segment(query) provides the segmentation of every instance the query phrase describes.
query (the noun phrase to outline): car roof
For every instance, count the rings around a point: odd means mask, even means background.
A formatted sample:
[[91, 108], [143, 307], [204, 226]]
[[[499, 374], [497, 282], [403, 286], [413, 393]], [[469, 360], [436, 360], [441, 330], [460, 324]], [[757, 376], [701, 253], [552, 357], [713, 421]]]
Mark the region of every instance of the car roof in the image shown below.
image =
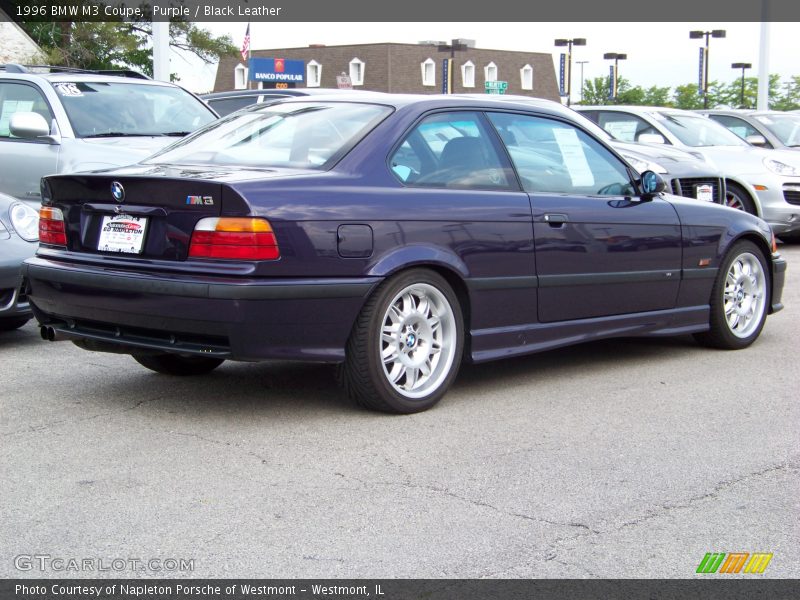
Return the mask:
[[[362, 103], [366, 102], [391, 106], [398, 109], [404, 107], [413, 105], [426, 110], [441, 108], [472, 108], [477, 109], [498, 108], [523, 110], [529, 112], [533, 110], [555, 116], [566, 116], [575, 118], [575, 114], [569, 109], [557, 102], [539, 98], [527, 97], [512, 97], [508, 96], [500, 102], [496, 95], [480, 94], [400, 94], [366, 91], [362, 91], [350, 98], [345, 94], [316, 95], [312, 98], [308, 96], [295, 96], [278, 100], [279, 103], [298, 103], [316, 101], [344, 102], [349, 101]], [[268, 105], [273, 106], [274, 102]]]
[[784, 115], [791, 116], [796, 116], [796, 113], [786, 112], [787, 111], [767, 110], [745, 109], [708, 109], [697, 111], [703, 114], [729, 115], [734, 116], [780, 116]]
[[265, 89], [248, 89], [214, 92], [203, 94], [199, 94], [201, 98], [207, 100], [212, 99], [245, 97], [266, 95], [293, 96], [313, 96], [322, 95], [347, 94], [381, 93], [363, 90], [350, 90], [334, 88], [290, 88], [284, 89], [269, 88]]
[[154, 80], [147, 76], [136, 71], [123, 69], [117, 70], [88, 70], [46, 65], [21, 65], [11, 63], [0, 66], [0, 72], [6, 76], [27, 80], [40, 79], [51, 83], [66, 82], [118, 82], [175, 87], [180, 87], [168, 82]]
[[695, 112], [676, 108], [652, 106], [628, 105], [595, 105], [589, 106], [579, 105], [574, 107], [577, 111], [590, 110], [596, 110], [615, 111], [635, 113], [639, 114], [657, 112], [662, 113], [686, 115], [695, 115]]

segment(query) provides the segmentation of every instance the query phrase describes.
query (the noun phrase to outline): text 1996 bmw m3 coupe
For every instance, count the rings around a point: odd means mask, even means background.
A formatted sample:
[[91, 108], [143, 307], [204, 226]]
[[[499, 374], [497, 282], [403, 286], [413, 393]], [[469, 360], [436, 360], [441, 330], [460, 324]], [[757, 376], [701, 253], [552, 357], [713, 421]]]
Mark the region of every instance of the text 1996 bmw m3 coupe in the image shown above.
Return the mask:
[[226, 360], [285, 359], [339, 363], [343, 386], [362, 406], [406, 414], [429, 408], [441, 398], [456, 377], [461, 361], [487, 361], [610, 336], [695, 334], [703, 344], [728, 349], [745, 348], [759, 336], [768, 313], [780, 310], [785, 268], [768, 225], [759, 218], [730, 208], [664, 194], [664, 184], [654, 172], [639, 173], [559, 106], [439, 96], [376, 96], [296, 98], [240, 112], [205, 128], [138, 165], [88, 174], [50, 176], [43, 180], [39, 252], [24, 265], [26, 292], [46, 339], [68, 338], [85, 349], [127, 353], [151, 370], [178, 375], [207, 373]]

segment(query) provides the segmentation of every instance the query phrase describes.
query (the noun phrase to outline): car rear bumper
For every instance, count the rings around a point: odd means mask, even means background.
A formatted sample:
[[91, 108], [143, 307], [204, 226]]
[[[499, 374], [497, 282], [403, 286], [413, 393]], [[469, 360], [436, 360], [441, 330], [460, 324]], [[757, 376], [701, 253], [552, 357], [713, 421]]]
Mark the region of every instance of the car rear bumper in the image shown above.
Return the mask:
[[127, 352], [146, 350], [212, 356], [237, 360], [278, 359], [335, 362], [344, 360], [344, 348], [352, 326], [366, 298], [381, 278], [270, 279], [203, 277], [171, 274], [139, 274], [60, 262], [35, 256], [24, 263], [23, 270], [27, 292], [35, 315], [41, 324], [52, 327], [57, 337], [98, 341], [98, 348]]

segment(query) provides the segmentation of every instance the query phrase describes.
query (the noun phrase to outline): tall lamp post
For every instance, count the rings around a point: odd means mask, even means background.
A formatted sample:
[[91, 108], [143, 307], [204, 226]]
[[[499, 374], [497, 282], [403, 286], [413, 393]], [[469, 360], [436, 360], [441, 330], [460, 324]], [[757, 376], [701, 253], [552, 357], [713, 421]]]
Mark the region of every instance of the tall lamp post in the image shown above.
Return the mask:
[[726, 30], [716, 30], [708, 31], [694, 30], [689, 32], [690, 39], [701, 39], [705, 36], [705, 48], [703, 58], [704, 63], [703, 68], [703, 88], [704, 108], [708, 109], [708, 84], [709, 62], [709, 38], [726, 38]]
[[452, 71], [454, 63], [455, 53], [457, 51], [464, 51], [468, 49], [468, 45], [460, 39], [453, 39], [450, 44], [443, 42], [439, 42], [438, 47], [439, 52], [450, 52], [450, 58], [447, 62], [447, 74], [443, 81], [443, 86], [442, 93], [447, 94], [452, 94]]
[[580, 102], [582, 103], [583, 99], [584, 79], [584, 65], [590, 62], [585, 60], [583, 61], [576, 61], [576, 64], [580, 64], [580, 82], [581, 80], [580, 89]]
[[567, 106], [570, 106], [571, 100], [571, 75], [572, 53], [572, 46], [586, 46], [586, 38], [581, 38], [567, 39], [559, 38], [554, 41], [554, 45], [561, 47], [568, 46], [567, 57]]
[[613, 97], [616, 103], [617, 96], [618, 70], [618, 61], [627, 59], [627, 54], [621, 53], [605, 53], [603, 58], [607, 60], [614, 60], [612, 79], [610, 88], [612, 99]]
[[741, 89], [740, 104], [740, 108], [744, 108], [745, 80], [745, 70], [752, 68], [752, 63], [733, 63], [730, 68], [737, 69], [741, 69]]

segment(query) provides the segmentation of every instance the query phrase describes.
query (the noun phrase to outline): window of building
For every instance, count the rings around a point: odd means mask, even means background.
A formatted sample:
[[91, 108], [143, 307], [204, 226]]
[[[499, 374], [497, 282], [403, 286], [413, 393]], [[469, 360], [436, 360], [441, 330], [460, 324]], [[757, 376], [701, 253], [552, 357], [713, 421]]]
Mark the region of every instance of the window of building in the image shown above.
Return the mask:
[[526, 64], [525, 66], [520, 69], [521, 87], [524, 90], [533, 90], [533, 69], [530, 64]]
[[430, 58], [421, 63], [422, 81], [422, 86], [436, 86], [435, 75], [435, 62]]
[[307, 70], [306, 77], [307, 79], [306, 83], [307, 87], [319, 87], [321, 83], [321, 73], [322, 67], [319, 63], [313, 60], [308, 63], [306, 68]]
[[353, 58], [349, 64], [349, 74], [353, 86], [359, 86], [364, 84], [364, 77], [365, 63], [357, 58]]
[[244, 65], [238, 64], [234, 71], [234, 89], [245, 89], [247, 86], [247, 73], [248, 69]]
[[498, 81], [498, 69], [494, 62], [490, 62], [484, 69], [485, 81]]
[[461, 66], [462, 76], [462, 83], [463, 87], [467, 88], [471, 88], [475, 87], [475, 66], [472, 61], [468, 61]]

